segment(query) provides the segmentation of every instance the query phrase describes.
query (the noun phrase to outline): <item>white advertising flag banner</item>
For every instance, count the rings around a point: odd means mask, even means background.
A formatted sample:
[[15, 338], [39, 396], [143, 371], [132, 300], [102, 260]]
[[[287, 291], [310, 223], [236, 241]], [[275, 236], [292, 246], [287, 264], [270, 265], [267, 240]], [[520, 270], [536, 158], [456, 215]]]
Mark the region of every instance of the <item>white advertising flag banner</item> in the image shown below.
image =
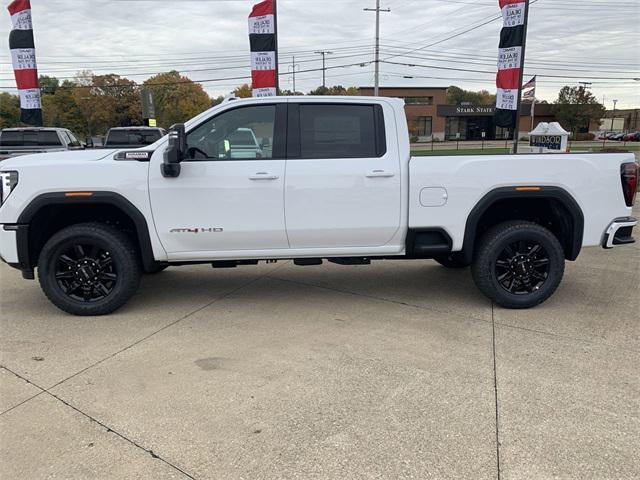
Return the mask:
[[11, 49], [12, 62], [14, 70], [19, 70], [36, 69], [37, 67], [36, 62], [35, 49], [32, 48], [26, 49], [19, 48], [21, 49]]
[[40, 89], [18, 89], [20, 100], [20, 105], [22, 109], [41, 109]]
[[525, 10], [525, 4], [523, 1], [522, 3], [508, 4], [502, 9], [503, 21], [503, 27], [514, 27], [519, 26], [524, 24]]
[[509, 110], [517, 110], [517, 105], [518, 89], [503, 89], [497, 88], [497, 99], [496, 106], [498, 109]]
[[521, 59], [522, 47], [518, 46], [516, 47], [500, 48], [498, 58], [498, 70], [512, 69], [516, 68], [520, 68], [521, 63]]
[[251, 70], [276, 70], [275, 52], [251, 52]]
[[253, 97], [268, 97], [275, 96], [277, 95], [276, 88], [255, 88], [257, 89], [253, 89], [252, 94], [253, 92]]
[[248, 26], [249, 34], [275, 34], [274, 21], [274, 15], [262, 15], [264, 16], [249, 17], [248, 22]]
[[26, 9], [11, 15], [12, 25], [13, 23], [13, 29], [18, 30], [32, 30], [32, 24], [31, 11], [30, 9]]

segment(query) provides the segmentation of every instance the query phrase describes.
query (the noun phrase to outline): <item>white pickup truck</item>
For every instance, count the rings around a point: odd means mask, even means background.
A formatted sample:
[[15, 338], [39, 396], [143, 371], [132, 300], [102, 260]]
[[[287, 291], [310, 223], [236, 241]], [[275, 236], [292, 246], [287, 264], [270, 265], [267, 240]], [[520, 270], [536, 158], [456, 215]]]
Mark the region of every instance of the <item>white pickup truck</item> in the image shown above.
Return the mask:
[[[633, 242], [632, 231], [637, 222], [631, 215], [638, 182], [638, 167], [631, 154], [581, 154], [452, 156], [411, 157], [402, 100], [364, 97], [279, 97], [227, 101], [172, 129], [169, 135], [142, 149], [69, 152], [19, 157], [1, 163], [0, 253], [5, 262], [21, 270], [25, 278], [34, 278], [35, 267], [44, 293], [60, 309], [78, 315], [108, 314], [121, 306], [136, 292], [142, 272], [155, 273], [170, 265], [209, 263], [218, 268], [254, 264], [261, 260], [292, 259], [296, 265], [316, 265], [325, 260], [344, 265], [367, 264], [375, 260], [433, 258], [446, 267], [470, 267], [477, 286], [488, 298], [507, 308], [528, 308], [543, 302], [558, 288], [566, 260], [576, 260], [582, 247], [597, 246], [608, 248]], [[247, 150], [236, 138], [249, 131], [260, 147]]]

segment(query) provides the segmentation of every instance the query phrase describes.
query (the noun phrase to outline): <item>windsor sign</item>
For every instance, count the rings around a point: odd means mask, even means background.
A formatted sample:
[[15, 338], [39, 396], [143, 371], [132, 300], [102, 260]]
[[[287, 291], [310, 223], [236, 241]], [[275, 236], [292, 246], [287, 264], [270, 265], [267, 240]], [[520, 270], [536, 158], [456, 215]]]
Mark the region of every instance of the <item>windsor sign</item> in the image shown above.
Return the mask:
[[558, 135], [530, 135], [530, 147], [541, 147], [550, 150], [562, 151], [562, 136]]

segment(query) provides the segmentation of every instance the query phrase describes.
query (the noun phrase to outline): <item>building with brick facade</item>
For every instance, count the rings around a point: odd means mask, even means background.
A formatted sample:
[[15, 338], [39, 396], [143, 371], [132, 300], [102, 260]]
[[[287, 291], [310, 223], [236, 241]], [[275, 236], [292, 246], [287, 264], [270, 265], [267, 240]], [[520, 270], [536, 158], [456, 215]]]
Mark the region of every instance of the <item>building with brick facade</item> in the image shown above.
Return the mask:
[[[512, 139], [513, 131], [494, 126], [495, 105], [475, 105], [469, 104], [453, 105], [447, 104], [447, 87], [380, 87], [380, 95], [405, 99], [405, 107], [410, 133], [413, 140], [422, 142], [451, 140]], [[541, 122], [555, 122], [554, 105], [543, 103], [535, 104], [534, 117], [531, 116], [531, 103], [523, 103], [520, 116], [520, 132], [524, 137]], [[624, 111], [626, 130], [637, 128], [638, 110]], [[583, 129], [582, 133], [595, 133], [602, 129], [600, 122], [596, 121]], [[359, 87], [359, 93], [364, 96], [373, 95], [373, 87]], [[622, 111], [616, 111], [616, 118], [623, 116]]]

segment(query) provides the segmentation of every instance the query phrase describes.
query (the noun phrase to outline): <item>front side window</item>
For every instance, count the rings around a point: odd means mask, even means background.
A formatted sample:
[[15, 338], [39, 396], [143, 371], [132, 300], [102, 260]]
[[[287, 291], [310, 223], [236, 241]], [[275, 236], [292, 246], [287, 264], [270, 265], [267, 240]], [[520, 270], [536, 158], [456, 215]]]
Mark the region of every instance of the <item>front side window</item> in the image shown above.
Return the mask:
[[223, 112], [197, 127], [187, 135], [187, 143], [186, 158], [191, 161], [206, 160], [235, 160], [268, 159], [273, 158], [273, 146], [276, 105], [259, 105], [239, 108]]
[[306, 159], [335, 158], [369, 158], [376, 157], [375, 113], [373, 106], [369, 105], [309, 104], [311, 105], [300, 104], [300, 128], [301, 158]]

